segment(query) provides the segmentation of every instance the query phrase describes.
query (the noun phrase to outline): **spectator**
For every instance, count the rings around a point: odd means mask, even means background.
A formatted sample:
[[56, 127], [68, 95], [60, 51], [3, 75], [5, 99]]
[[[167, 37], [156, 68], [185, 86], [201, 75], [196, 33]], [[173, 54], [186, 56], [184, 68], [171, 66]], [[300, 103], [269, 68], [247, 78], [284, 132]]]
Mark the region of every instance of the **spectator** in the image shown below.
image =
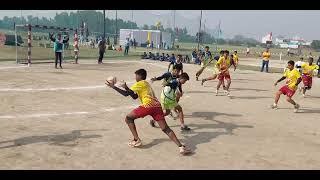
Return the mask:
[[[317, 61], [317, 64], [320, 68], [320, 55]], [[318, 69], [318, 78], [320, 78], [320, 69]]]
[[249, 46], [248, 48], [247, 46], [246, 52], [246, 56], [248, 56], [250, 52]]
[[170, 61], [170, 57], [169, 54], [166, 54], [165, 62], [166, 61]]
[[148, 60], [149, 59], [151, 59], [152, 61], [154, 54], [153, 56], [152, 52], [149, 52]]
[[141, 59], [148, 59], [148, 56], [146, 52], [144, 52], [144, 53], [141, 57]]
[[121, 51], [123, 50], [121, 44], [120, 47], [118, 49], [119, 52], [123, 52]]
[[162, 55], [160, 57], [160, 61], [165, 61], [165, 57], [166, 58], [164, 53], [162, 53]]
[[267, 48], [266, 51], [265, 50], [262, 54], [263, 60], [262, 58], [262, 63], [261, 72], [263, 72], [265, 65], [266, 67], [266, 71], [268, 74], [268, 69], [269, 61], [271, 54], [269, 50], [269, 48]]
[[190, 60], [188, 55], [186, 55], [185, 58], [185, 63], [190, 63]]
[[155, 57], [153, 58], [156, 60], [160, 60], [160, 57], [159, 52], [157, 52]]
[[127, 38], [125, 42], [125, 48], [124, 55], [128, 55], [129, 50], [130, 46], [129, 38]]
[[133, 42], [134, 49], [136, 49], [136, 45], [137, 46], [135, 38], [134, 37]]
[[152, 40], [151, 42], [151, 47], [152, 51], [154, 47], [154, 44]]
[[98, 43], [99, 54], [98, 63], [98, 64], [102, 64], [103, 57], [106, 49], [106, 43], [104, 38], [102, 41], [101, 39]]
[[108, 35], [107, 40], [107, 45], [110, 45], [110, 40]]

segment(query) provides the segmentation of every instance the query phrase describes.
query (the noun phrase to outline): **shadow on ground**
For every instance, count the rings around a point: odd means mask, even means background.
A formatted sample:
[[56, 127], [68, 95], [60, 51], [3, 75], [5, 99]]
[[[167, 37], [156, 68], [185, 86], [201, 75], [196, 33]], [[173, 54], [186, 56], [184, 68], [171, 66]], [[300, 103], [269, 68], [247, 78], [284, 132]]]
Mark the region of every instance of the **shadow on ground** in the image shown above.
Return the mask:
[[[196, 150], [198, 145], [205, 143], [207, 143], [221, 135], [234, 135], [234, 130], [240, 128], [253, 128], [253, 126], [247, 125], [238, 125], [234, 123], [229, 123], [216, 120], [214, 120], [214, 116], [222, 115], [234, 117], [239, 117], [243, 115], [237, 114], [231, 114], [212, 112], [194, 112], [190, 115], [185, 115], [186, 118], [194, 117], [198, 117], [215, 122], [214, 124], [196, 124], [192, 123], [187, 125], [192, 129], [190, 131], [186, 132], [181, 132], [185, 138], [188, 146], [194, 151]], [[170, 140], [166, 138], [162, 138], [160, 139], [155, 139], [150, 143], [141, 147], [144, 149], [150, 148], [155, 145], [165, 142], [169, 142]], [[197, 132], [197, 130], [201, 130], [205, 129], [210, 130], [211, 131], [204, 132]], [[213, 131], [211, 130], [215, 130], [216, 129], [220, 131]], [[170, 126], [173, 127], [177, 127], [175, 126]], [[179, 132], [174, 132], [177, 133]], [[197, 152], [193, 153], [194, 154]]]
[[[82, 132], [87, 131], [106, 131], [106, 129], [101, 129], [99, 130], [76, 130], [69, 132], [71, 133], [64, 134], [52, 135], [36, 136], [32, 136], [24, 137], [12, 140], [4, 141], [0, 142], [0, 145], [3, 144], [11, 143], [11, 145], [4, 146], [0, 146], [0, 149], [17, 147], [18, 146], [22, 146], [37, 143], [46, 142], [50, 144], [48, 145], [68, 146], [72, 147], [77, 145], [77, 143], [73, 141], [80, 139], [99, 138], [103, 136], [94, 134], [90, 135], [82, 135], [81, 131]], [[73, 144], [65, 144], [63, 143], [68, 143], [66, 142], [73, 142]]]

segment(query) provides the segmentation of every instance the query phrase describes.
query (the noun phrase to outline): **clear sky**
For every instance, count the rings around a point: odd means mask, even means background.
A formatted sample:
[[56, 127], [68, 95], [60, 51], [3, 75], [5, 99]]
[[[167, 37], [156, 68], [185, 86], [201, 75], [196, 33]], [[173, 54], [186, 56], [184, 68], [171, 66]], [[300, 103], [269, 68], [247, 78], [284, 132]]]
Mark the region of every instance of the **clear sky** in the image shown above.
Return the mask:
[[[203, 10], [203, 20], [208, 28], [214, 29], [221, 20], [221, 26], [223, 33], [226, 37], [231, 37], [235, 35], [240, 34], [258, 39], [269, 32], [273, 32], [273, 36], [282, 35], [289, 37], [298, 36], [308, 40], [320, 39], [320, 11], [318, 10], [313, 11], [309, 10], [269, 10], [267, 11], [261, 10]], [[188, 11], [177, 10], [176, 13], [182, 19], [177, 21], [178, 26], [185, 26], [193, 33], [197, 31], [199, 24], [200, 10], [186, 10]], [[135, 9], [134, 14], [136, 14], [134, 21], [140, 26], [144, 24], [152, 24], [145, 17], [154, 17], [173, 14], [171, 10], [152, 10], [144, 11]], [[38, 16], [54, 17], [55, 13], [65, 11], [65, 10], [54, 11], [42, 10], [23, 10], [22, 12], [23, 16], [31, 15]], [[5, 16], [20, 16], [21, 10], [1, 10], [0, 13], [0, 20]], [[131, 20], [131, 11], [126, 11], [122, 10], [118, 12], [118, 16], [126, 20]], [[110, 18], [114, 18], [114, 11], [107, 10], [107, 16]], [[139, 13], [145, 16], [138, 16]]]

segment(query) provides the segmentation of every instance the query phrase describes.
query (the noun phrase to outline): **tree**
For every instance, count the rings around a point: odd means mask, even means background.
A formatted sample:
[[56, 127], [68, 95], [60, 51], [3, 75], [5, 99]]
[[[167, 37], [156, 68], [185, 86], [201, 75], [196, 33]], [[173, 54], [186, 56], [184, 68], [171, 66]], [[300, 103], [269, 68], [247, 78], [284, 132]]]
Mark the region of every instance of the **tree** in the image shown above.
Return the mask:
[[147, 30], [149, 30], [149, 26], [145, 24], [144, 24], [142, 29]]
[[320, 40], [313, 40], [311, 44], [311, 47], [314, 49], [320, 49]]

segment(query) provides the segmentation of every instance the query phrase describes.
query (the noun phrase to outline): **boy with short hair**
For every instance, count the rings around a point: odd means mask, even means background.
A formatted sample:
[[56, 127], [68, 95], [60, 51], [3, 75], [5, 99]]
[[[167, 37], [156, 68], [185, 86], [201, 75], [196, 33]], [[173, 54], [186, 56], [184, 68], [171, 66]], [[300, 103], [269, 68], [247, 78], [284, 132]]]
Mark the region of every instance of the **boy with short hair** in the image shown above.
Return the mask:
[[270, 107], [273, 109], [277, 109], [278, 106], [277, 105], [280, 98], [281, 94], [283, 94], [287, 96], [287, 101], [293, 105], [294, 105], [294, 112], [297, 112], [300, 106], [295, 102], [292, 98], [298, 86], [301, 81], [301, 76], [298, 70], [294, 68], [294, 61], [290, 60], [291, 61], [288, 61], [287, 69], [283, 75], [284, 76], [274, 83], [275, 87], [278, 83], [285, 79], [287, 79], [286, 85], [282, 86], [277, 92], [275, 96], [275, 101], [273, 105]]
[[175, 142], [178, 147], [181, 154], [185, 155], [192, 152], [190, 149], [183, 145], [181, 143], [177, 138], [175, 134], [169, 127], [166, 122], [160, 103], [156, 97], [153, 90], [150, 85], [146, 80], [147, 74], [146, 70], [140, 69], [135, 72], [136, 78], [136, 83], [129, 88], [125, 83], [122, 84], [123, 90], [115, 86], [107, 81], [106, 85], [112, 88], [124, 96], [130, 96], [134, 99], [140, 98], [141, 105], [135, 109], [126, 116], [125, 120], [134, 138], [134, 139], [127, 144], [131, 147], [138, 147], [142, 145], [141, 139], [139, 138], [134, 121], [134, 120], [138, 118], [142, 118], [148, 115], [152, 116], [153, 118], [158, 124], [164, 133], [167, 134], [170, 139]]
[[306, 90], [310, 90], [312, 86], [312, 81], [314, 70], [318, 70], [319, 72], [319, 66], [315, 64], [313, 64], [313, 58], [311, 57], [309, 57], [309, 59], [308, 63], [302, 63], [301, 65], [302, 75], [302, 79], [304, 87], [300, 87], [300, 93], [302, 89], [302, 94], [304, 98], [305, 96]]
[[229, 56], [229, 51], [227, 50], [225, 50], [223, 56], [219, 58], [218, 63], [217, 61], [216, 66], [219, 72], [218, 75], [218, 79], [219, 81], [217, 85], [216, 94], [217, 96], [221, 85], [224, 83], [224, 79], [228, 80], [227, 81], [227, 84], [225, 88], [224, 88], [227, 95], [228, 96], [230, 96], [230, 92], [229, 90], [231, 83], [231, 79], [229, 71], [229, 67], [231, 66], [231, 62]]
[[[165, 116], [169, 115], [171, 113], [171, 109], [177, 111], [180, 121], [181, 125], [181, 129], [182, 131], [186, 130], [186, 131], [190, 130], [190, 128], [184, 124], [184, 116], [182, 108], [178, 103], [179, 99], [176, 97], [180, 95], [176, 93], [179, 89], [180, 92], [178, 93], [182, 93], [182, 84], [186, 84], [184, 83], [189, 80], [189, 77], [187, 73], [182, 73], [182, 74], [178, 76], [178, 71], [175, 66], [172, 73], [168, 72], [159, 77], [152, 78], [151, 80], [154, 81], [165, 79], [164, 83], [163, 84], [164, 87], [161, 94], [161, 104], [163, 108], [165, 111]], [[150, 123], [152, 127], [155, 127], [154, 122], [154, 120], [151, 120]]]

